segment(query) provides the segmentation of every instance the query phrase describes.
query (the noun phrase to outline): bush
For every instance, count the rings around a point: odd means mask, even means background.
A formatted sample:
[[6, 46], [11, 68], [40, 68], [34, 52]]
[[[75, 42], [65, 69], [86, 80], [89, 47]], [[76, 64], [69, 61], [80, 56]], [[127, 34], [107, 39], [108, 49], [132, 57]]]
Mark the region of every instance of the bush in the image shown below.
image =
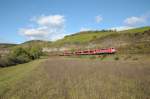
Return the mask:
[[88, 58], [92, 59], [96, 59], [96, 56], [93, 55]]
[[18, 48], [13, 49], [12, 54], [10, 56], [12, 61], [18, 64], [29, 62], [31, 60], [28, 54], [28, 53], [25, 48], [18, 47]]
[[27, 55], [28, 52], [24, 49], [26, 48], [19, 47], [17, 47], [13, 49], [11, 54], [15, 57], [17, 57], [23, 55]]
[[12, 57], [11, 60], [16, 63], [19, 64], [25, 63], [31, 61], [31, 59], [26, 55], [22, 55], [24, 54], [20, 55], [16, 57]]
[[104, 60], [107, 56], [108, 55], [104, 54], [101, 56], [101, 60]]
[[119, 57], [117, 56], [116, 55], [115, 60], [119, 60]]
[[138, 60], [138, 58], [133, 58], [133, 60]]
[[28, 53], [29, 57], [33, 60], [35, 59], [39, 59], [41, 55], [42, 56], [43, 55], [42, 50], [40, 47], [32, 47], [28, 49]]
[[13, 65], [25, 63], [35, 59], [41, 58], [40, 57], [42, 54], [43, 56], [42, 49], [38, 47], [29, 47], [27, 48], [17, 47], [13, 49], [11, 53], [10, 51], [10, 54], [7, 56], [0, 58], [0, 67], [5, 67]]
[[0, 60], [0, 67], [6, 67], [11, 65], [15, 65], [15, 62], [12, 61], [10, 57], [2, 57]]

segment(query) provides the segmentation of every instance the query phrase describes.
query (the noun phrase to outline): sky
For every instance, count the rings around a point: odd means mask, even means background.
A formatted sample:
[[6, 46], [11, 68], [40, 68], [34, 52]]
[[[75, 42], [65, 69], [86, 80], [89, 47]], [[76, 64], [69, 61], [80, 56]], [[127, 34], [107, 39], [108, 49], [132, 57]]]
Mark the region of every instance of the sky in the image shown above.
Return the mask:
[[148, 26], [150, 25], [150, 0], [0, 0], [0, 43], [22, 43], [29, 40], [36, 40], [34, 39], [45, 40], [54, 41], [58, 39], [62, 38], [66, 35], [67, 35], [82, 31], [95, 30], [108, 29], [112, 29], [123, 30], [133, 28], [135, 27]]

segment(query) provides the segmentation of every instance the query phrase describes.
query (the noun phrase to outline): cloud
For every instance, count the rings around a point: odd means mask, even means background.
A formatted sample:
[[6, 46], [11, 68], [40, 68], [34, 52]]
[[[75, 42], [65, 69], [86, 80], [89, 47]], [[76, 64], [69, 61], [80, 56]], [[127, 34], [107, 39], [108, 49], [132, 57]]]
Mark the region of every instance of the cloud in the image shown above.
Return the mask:
[[40, 39], [45, 38], [48, 36], [49, 32], [47, 29], [47, 27], [43, 28], [45, 27], [39, 27], [37, 28], [28, 28], [20, 29], [20, 32], [25, 36], [29, 37], [31, 39], [36, 39], [36, 38], [38, 39], [42, 38]]
[[126, 30], [134, 28], [145, 25], [147, 24], [148, 20], [150, 17], [150, 13], [149, 12], [147, 13], [143, 14], [145, 15], [139, 16], [134, 16], [126, 18], [123, 22], [124, 24], [124, 26], [114, 27], [110, 28], [110, 29], [119, 31]]
[[122, 26], [118, 27], [113, 27], [109, 29], [114, 30], [121, 31], [131, 29], [135, 28], [136, 27], [126, 26]]
[[83, 26], [80, 30], [80, 32], [87, 31], [93, 30], [89, 28], [84, 28]]
[[95, 17], [95, 21], [96, 23], [100, 23], [103, 19], [103, 17], [99, 15]]
[[150, 15], [149, 13], [147, 13], [141, 16], [135, 16], [129, 17], [124, 20], [125, 25], [130, 26], [136, 26], [146, 24], [147, 20], [149, 19]]
[[146, 18], [142, 17], [138, 17], [132, 16], [133, 17], [126, 18], [124, 21], [125, 24], [131, 26], [133, 26], [144, 23], [146, 22]]
[[40, 25], [44, 25], [54, 27], [59, 27], [63, 26], [65, 21], [64, 16], [60, 15], [55, 15], [51, 16], [52, 15], [48, 16], [42, 16], [36, 19], [36, 22]]
[[52, 15], [46, 16], [42, 15], [42, 16], [32, 18], [31, 21], [35, 23], [38, 26], [34, 28], [23, 28], [18, 31], [21, 33], [21, 34], [29, 39], [33, 40], [34, 39], [48, 40], [52, 40], [53, 41], [61, 38], [64, 37], [65, 33], [64, 35], [65, 21], [65, 17], [61, 15]]

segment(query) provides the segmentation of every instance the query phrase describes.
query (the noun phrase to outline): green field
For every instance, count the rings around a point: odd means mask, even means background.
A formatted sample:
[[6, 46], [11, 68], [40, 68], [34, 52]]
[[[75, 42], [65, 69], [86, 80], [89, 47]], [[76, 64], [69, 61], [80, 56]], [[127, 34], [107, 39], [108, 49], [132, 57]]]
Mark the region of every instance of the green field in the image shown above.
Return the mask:
[[[29, 82], [24, 82], [24, 80], [26, 80], [32, 73], [40, 64], [42, 62], [46, 60], [42, 59], [40, 60], [32, 61], [32, 62], [24, 64], [19, 65], [6, 68], [0, 68], [0, 99], [2, 98], [3, 99], [3, 95], [4, 96], [7, 96], [4, 99], [6, 98], [7, 99], [17, 99], [17, 93], [15, 93], [15, 89], [16, 91], [18, 87], [20, 91], [22, 88], [21, 86], [23, 85], [25, 84], [29, 85], [27, 84], [31, 84], [29, 80]], [[20, 87], [20, 84], [23, 84], [21, 85]], [[8, 98], [11, 97], [13, 98]]]

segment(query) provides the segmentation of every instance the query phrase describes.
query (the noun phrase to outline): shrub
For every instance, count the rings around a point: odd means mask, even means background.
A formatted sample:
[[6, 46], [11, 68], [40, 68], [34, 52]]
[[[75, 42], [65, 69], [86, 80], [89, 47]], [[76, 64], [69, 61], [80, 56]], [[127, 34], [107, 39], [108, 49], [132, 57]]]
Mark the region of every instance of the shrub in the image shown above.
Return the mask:
[[96, 34], [94, 37], [93, 35], [93, 40], [97, 39], [97, 38]]
[[10, 59], [12, 58], [8, 57], [2, 57], [0, 60], [0, 67], [6, 67], [11, 65], [15, 65], [15, 62]]
[[123, 59], [125, 60], [132, 58], [131, 57], [129, 54], [128, 56]]
[[32, 47], [27, 50], [29, 56], [32, 60], [37, 59], [41, 58], [39, 57], [43, 55], [42, 50], [40, 47]]
[[92, 55], [91, 57], [90, 55], [90, 59], [96, 59], [96, 56]]
[[11, 56], [17, 57], [23, 55], [27, 55], [27, 50], [26, 52], [25, 48], [19, 47], [17, 47], [13, 49], [11, 54], [13, 55]]
[[105, 54], [104, 53], [101, 57], [101, 60], [105, 59], [107, 55]]
[[8, 56], [1, 57], [0, 60], [0, 67], [5, 67], [13, 65], [25, 63], [35, 59], [41, 58], [40, 57], [42, 54], [43, 56], [42, 49], [38, 47], [31, 47], [25, 48], [21, 47], [17, 47], [13, 49]]
[[11, 60], [16, 63], [19, 64], [25, 63], [30, 61], [31, 60], [28, 56], [24, 54], [23, 56], [23, 54], [16, 57], [12, 57], [12, 59]]
[[133, 60], [137, 60], [139, 59], [135, 57], [134, 59], [133, 57]]
[[115, 60], [119, 60], [119, 57], [117, 56], [116, 55]]
[[10, 57], [11, 60], [16, 63], [19, 64], [23, 63], [28, 62], [31, 60], [28, 54], [28, 53], [25, 48], [19, 47], [14, 49], [13, 50], [9, 57]]

